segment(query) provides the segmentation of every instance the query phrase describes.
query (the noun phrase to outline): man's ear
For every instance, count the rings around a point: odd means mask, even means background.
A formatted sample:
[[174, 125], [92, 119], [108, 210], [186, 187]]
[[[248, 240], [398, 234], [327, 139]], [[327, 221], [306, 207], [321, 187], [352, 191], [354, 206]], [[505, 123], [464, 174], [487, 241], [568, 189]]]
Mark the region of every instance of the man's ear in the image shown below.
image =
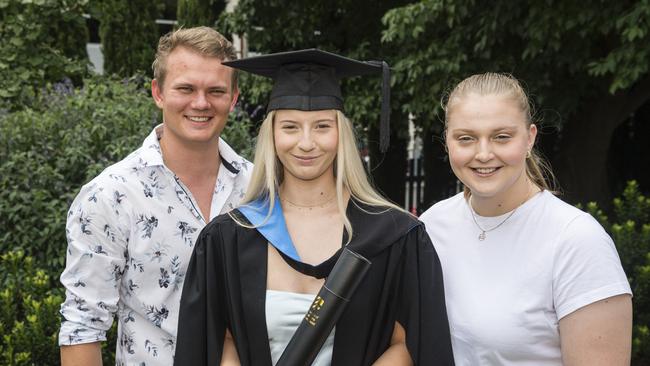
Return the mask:
[[231, 103], [229, 112], [231, 112], [233, 111], [238, 99], [239, 94], [239, 90], [237, 86], [236, 85], [233, 89], [232, 95], [233, 95]]
[[157, 79], [153, 79], [152, 82], [151, 86], [151, 90], [152, 96], [157, 106], [161, 109], [163, 108], [163, 104], [162, 87], [163, 86], [158, 83]]

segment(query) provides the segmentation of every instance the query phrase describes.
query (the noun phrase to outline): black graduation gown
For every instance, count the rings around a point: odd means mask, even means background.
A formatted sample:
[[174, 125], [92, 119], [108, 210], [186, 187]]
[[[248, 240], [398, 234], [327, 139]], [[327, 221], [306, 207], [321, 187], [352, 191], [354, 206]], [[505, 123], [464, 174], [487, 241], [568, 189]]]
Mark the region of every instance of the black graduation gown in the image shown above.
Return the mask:
[[[333, 348], [332, 365], [370, 365], [380, 357], [389, 346], [396, 320], [405, 328], [407, 347], [415, 365], [453, 365], [453, 357], [445, 305], [441, 267], [438, 257], [422, 223], [407, 214], [393, 210], [381, 213], [368, 213], [358, 208], [378, 212], [376, 208], [365, 206], [351, 200], [346, 211], [353, 228], [353, 237], [348, 247], [369, 259], [373, 264], [337, 323]], [[215, 366], [220, 364], [226, 327], [231, 331], [242, 366], [272, 366], [265, 315], [266, 285], [268, 242], [257, 230], [239, 226], [229, 215], [221, 215], [203, 229], [196, 244], [187, 272], [182, 295], [174, 366], [207, 365]], [[340, 249], [333, 257], [317, 266], [297, 262], [283, 255], [284, 259], [295, 269], [318, 278], [326, 277], [340, 254]], [[242, 215], [236, 209], [233, 214]]]

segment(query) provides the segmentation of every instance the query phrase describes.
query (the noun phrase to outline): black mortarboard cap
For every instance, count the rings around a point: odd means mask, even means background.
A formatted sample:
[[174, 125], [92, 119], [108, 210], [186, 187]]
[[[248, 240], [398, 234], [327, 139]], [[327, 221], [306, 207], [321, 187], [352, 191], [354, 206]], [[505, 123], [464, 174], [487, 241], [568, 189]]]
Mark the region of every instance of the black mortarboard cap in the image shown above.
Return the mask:
[[343, 110], [343, 99], [339, 83], [342, 78], [381, 72], [383, 80], [382, 85], [382, 100], [380, 130], [380, 151], [385, 152], [389, 146], [390, 98], [390, 70], [386, 62], [378, 61], [359, 61], [328, 52], [316, 49], [307, 49], [303, 50], [277, 53], [224, 62], [222, 64], [255, 74], [273, 78], [274, 82], [267, 111], [271, 111], [279, 109], [294, 109], [308, 111], [330, 109]]

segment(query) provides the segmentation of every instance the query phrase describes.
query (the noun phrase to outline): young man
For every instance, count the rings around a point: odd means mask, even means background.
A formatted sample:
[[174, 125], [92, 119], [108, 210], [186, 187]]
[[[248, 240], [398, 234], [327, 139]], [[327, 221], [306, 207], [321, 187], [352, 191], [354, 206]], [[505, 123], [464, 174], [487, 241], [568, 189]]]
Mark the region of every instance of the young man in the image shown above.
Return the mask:
[[60, 278], [66, 289], [66, 299], [61, 307], [62, 323], [59, 337], [62, 365], [101, 365], [101, 344], [116, 314], [118, 319], [118, 334], [116, 360], [117, 365], [172, 365], [175, 347], [179, 304], [184, 277], [197, 234], [212, 218], [235, 207], [243, 196], [252, 170], [252, 164], [235, 153], [219, 136], [237, 100], [236, 71], [221, 63], [236, 58], [232, 44], [216, 31], [206, 26], [179, 30], [161, 37], [153, 66], [152, 95], [163, 116], [163, 124], [156, 127], [144, 141], [143, 145], [123, 160], [108, 168], [82, 188], [69, 210], [66, 229], [68, 243], [66, 268]]

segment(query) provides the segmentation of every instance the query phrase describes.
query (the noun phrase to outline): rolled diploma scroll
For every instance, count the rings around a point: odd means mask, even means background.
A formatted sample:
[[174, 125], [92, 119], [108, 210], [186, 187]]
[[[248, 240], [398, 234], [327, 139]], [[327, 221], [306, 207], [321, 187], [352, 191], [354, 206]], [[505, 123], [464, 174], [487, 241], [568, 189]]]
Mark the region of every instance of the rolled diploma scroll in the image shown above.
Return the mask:
[[371, 261], [345, 247], [326, 281], [314, 300], [310, 308], [279, 359], [276, 366], [306, 366], [311, 365], [340, 317], [348, 302], [370, 267]]

